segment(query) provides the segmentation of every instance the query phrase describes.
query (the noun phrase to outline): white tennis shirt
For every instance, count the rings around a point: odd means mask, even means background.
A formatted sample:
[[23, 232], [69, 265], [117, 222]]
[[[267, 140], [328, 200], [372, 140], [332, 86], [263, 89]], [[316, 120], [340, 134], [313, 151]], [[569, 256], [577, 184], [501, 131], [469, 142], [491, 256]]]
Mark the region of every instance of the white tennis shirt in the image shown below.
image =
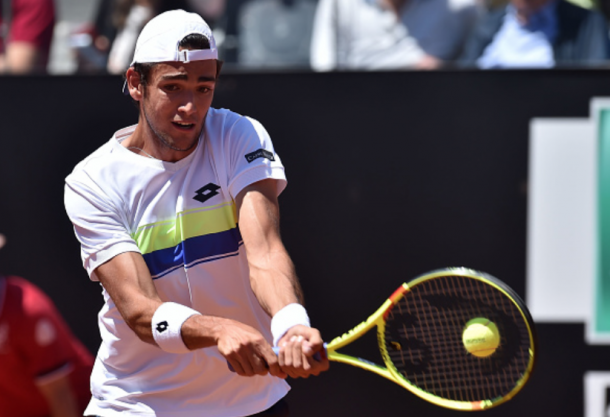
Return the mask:
[[[209, 108], [203, 133], [194, 152], [175, 164], [138, 155], [123, 147], [120, 142], [131, 135], [135, 126], [118, 131], [109, 141], [80, 163], [66, 179], [65, 205], [81, 247], [82, 261], [92, 280], [97, 281], [94, 272], [97, 267], [120, 253], [132, 251], [143, 255], [161, 299], [187, 305], [203, 314], [231, 318], [256, 328], [271, 342], [270, 319], [260, 306], [250, 287], [248, 266], [242, 239], [237, 225], [234, 198], [245, 186], [269, 177], [277, 180], [279, 194], [286, 185], [284, 169], [267, 133], [260, 123], [227, 110]], [[121, 415], [191, 417], [233, 417], [250, 415], [267, 409], [286, 394], [290, 388], [285, 381], [271, 376], [241, 377], [229, 371], [226, 360], [215, 347], [196, 350], [186, 354], [171, 354], [140, 340], [124, 321], [112, 300], [104, 289], [105, 303], [98, 316], [102, 340], [91, 378], [92, 399], [85, 415], [116, 416]]]

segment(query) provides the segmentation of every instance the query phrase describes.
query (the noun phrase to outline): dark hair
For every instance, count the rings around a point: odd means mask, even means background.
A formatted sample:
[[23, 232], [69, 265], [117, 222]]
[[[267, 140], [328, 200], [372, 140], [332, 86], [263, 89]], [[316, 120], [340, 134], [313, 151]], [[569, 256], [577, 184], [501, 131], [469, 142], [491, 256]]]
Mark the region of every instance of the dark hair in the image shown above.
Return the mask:
[[183, 38], [179, 43], [179, 47], [184, 49], [197, 50], [210, 49], [210, 43], [208, 38], [198, 33], [193, 33], [195, 34], [190, 34]]

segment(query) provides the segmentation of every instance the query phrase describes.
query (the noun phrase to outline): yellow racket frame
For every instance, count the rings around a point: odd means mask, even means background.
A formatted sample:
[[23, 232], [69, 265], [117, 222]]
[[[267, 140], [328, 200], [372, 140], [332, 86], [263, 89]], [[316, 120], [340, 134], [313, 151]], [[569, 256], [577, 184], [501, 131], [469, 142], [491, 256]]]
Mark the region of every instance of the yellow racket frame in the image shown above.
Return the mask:
[[[439, 406], [457, 410], [470, 411], [484, 410], [501, 404], [513, 398], [523, 387], [528, 380], [533, 369], [534, 361], [534, 333], [527, 314], [508, 291], [493, 280], [486, 278], [486, 274], [466, 268], [447, 268], [423, 275], [407, 283], [402, 284], [382, 305], [379, 309], [364, 321], [346, 333], [332, 340], [326, 347], [328, 359], [332, 361], [344, 363], [370, 371], [398, 384], [421, 398]], [[404, 378], [394, 366], [390, 358], [384, 342], [385, 324], [385, 315], [411, 288], [425, 281], [448, 275], [467, 277], [481, 281], [492, 286], [503, 293], [515, 304], [526, 323], [531, 345], [529, 350], [530, 360], [526, 371], [513, 389], [506, 396], [480, 401], [470, 402], [449, 400], [429, 393], [417, 387]], [[373, 327], [378, 327], [377, 335], [380, 351], [384, 362], [387, 368], [363, 359], [336, 352], [337, 350], [356, 340], [365, 334]]]

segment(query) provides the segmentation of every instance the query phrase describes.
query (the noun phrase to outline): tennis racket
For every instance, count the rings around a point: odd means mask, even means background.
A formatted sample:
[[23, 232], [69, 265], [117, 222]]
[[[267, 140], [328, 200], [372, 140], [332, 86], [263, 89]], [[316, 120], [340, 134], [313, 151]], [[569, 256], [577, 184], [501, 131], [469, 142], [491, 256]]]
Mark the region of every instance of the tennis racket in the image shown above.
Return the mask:
[[[523, 388], [533, 370], [535, 355], [535, 329], [530, 313], [521, 298], [505, 284], [488, 274], [464, 268], [447, 268], [424, 274], [400, 286], [379, 309], [366, 320], [326, 345], [328, 359], [362, 368], [391, 380], [423, 399], [440, 406], [460, 410], [483, 410], [502, 404], [513, 397]], [[340, 353], [337, 350], [351, 343], [373, 328], [377, 327], [377, 338], [385, 367], [366, 360]]]

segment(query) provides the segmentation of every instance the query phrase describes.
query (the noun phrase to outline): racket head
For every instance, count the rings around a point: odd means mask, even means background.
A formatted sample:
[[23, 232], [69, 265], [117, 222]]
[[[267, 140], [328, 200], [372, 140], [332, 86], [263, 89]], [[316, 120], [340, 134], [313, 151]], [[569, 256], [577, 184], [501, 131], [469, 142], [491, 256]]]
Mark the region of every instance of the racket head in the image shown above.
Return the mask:
[[[422, 275], [402, 286], [390, 297], [391, 304], [378, 324], [378, 338], [381, 354], [388, 370], [398, 383], [422, 398], [443, 407], [461, 410], [480, 410], [492, 408], [507, 401], [516, 395], [529, 379], [535, 363], [536, 338], [533, 320], [523, 300], [503, 282], [488, 274], [465, 268], [445, 268]], [[494, 323], [499, 333], [499, 346], [488, 356], [483, 357], [475, 356], [466, 349], [462, 337], [467, 324], [474, 318], [485, 318]]]

